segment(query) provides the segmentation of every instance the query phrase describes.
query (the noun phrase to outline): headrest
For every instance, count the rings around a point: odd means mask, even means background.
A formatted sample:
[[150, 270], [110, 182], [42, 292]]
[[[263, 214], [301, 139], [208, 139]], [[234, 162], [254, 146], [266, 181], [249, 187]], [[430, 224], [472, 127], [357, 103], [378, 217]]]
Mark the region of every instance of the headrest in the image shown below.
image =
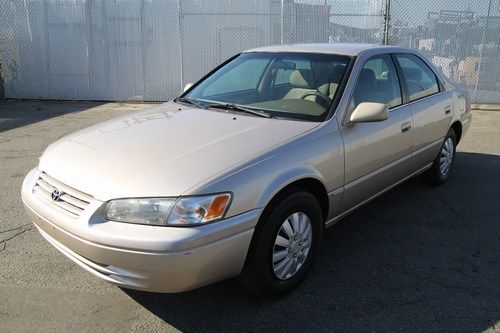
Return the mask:
[[311, 85], [313, 81], [313, 78], [312, 71], [307, 69], [296, 69], [291, 73], [290, 78], [290, 84], [295, 87], [306, 88], [310, 88]]
[[375, 74], [374, 74], [373, 70], [372, 70], [368, 68], [363, 68], [365, 69], [362, 69], [359, 76], [357, 85], [357, 89], [365, 90], [369, 90], [376, 89], [377, 87]]

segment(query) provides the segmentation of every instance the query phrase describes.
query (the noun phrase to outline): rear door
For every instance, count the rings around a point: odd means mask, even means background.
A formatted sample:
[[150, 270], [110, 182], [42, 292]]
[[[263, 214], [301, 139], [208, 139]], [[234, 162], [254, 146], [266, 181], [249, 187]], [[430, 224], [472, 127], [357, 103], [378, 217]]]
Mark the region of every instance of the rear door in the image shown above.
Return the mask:
[[431, 68], [420, 58], [414, 54], [406, 53], [393, 55], [402, 72], [402, 82], [408, 93], [409, 106], [413, 115], [413, 139], [412, 156], [410, 166], [410, 171], [414, 172], [424, 167], [433, 161], [437, 154], [441, 145], [443, 139], [446, 134], [453, 116], [453, 102], [451, 93], [445, 91], [440, 83], [438, 78]]
[[390, 186], [396, 183], [408, 175], [412, 138], [411, 130], [412, 122], [411, 110], [403, 102], [403, 96], [397, 72], [391, 56], [387, 54], [371, 56], [364, 63], [358, 75], [356, 84], [352, 95], [347, 120], [356, 106], [363, 102], [375, 102], [388, 104], [389, 110], [389, 116], [387, 120], [379, 122], [350, 124], [344, 126], [341, 130], [345, 148], [345, 184], [342, 205], [342, 212], [350, 210]]

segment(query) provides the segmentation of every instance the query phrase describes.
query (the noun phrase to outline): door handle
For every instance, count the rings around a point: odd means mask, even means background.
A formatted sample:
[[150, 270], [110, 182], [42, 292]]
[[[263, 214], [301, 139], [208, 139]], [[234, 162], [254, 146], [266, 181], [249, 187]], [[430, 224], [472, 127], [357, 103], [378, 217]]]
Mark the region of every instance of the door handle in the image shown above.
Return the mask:
[[446, 106], [445, 109], [445, 114], [450, 114], [451, 112], [451, 106]]
[[401, 127], [401, 132], [406, 132], [410, 130], [411, 128], [411, 124], [410, 122], [406, 122], [402, 124]]

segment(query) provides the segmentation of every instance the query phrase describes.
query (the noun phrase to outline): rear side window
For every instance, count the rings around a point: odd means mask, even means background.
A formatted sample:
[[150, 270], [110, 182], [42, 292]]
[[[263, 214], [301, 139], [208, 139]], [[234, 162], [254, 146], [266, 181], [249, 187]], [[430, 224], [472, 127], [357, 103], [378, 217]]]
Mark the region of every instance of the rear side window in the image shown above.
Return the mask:
[[439, 92], [438, 82], [435, 74], [423, 60], [412, 54], [397, 54], [396, 57], [404, 75], [404, 79], [408, 88], [410, 101], [413, 101]]

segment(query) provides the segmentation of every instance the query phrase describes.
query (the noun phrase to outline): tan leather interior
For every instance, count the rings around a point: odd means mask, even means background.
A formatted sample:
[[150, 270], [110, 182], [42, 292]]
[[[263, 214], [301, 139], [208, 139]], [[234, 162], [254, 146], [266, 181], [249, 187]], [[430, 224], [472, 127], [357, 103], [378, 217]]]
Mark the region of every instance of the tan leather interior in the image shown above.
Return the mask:
[[345, 71], [345, 66], [335, 66], [328, 64], [329, 68], [326, 68], [318, 73], [324, 73], [324, 77], [318, 86], [318, 91], [327, 96], [331, 99], [333, 99], [343, 76]]
[[[319, 93], [331, 99], [334, 97], [345, 71], [345, 66], [336, 66], [331, 63], [322, 63], [318, 62], [313, 64], [313, 69], [297, 69], [292, 72], [290, 76], [290, 83], [293, 87], [282, 99], [305, 99], [316, 102], [322, 99], [322, 98], [311, 94], [318, 93]], [[303, 97], [309, 93], [312, 95], [305, 97]]]
[[[313, 87], [313, 74], [311, 70], [307, 69], [296, 69], [291, 73], [290, 78], [290, 83], [293, 87], [282, 99], [302, 99], [304, 95], [308, 93], [317, 91]], [[305, 98], [312, 101], [316, 101], [316, 96], [309, 96]]]
[[311, 70], [305, 69], [296, 69], [291, 73], [290, 78], [290, 84], [295, 87], [306, 88], [310, 88], [312, 84], [313, 80], [313, 74]]

